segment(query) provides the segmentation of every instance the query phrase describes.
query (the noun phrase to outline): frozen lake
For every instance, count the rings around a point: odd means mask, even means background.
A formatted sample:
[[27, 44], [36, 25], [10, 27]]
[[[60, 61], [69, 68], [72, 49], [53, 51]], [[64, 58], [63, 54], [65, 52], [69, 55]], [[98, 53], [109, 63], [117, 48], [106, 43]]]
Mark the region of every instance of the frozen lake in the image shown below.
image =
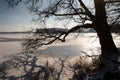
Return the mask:
[[[61, 43], [63, 42], [57, 42], [51, 45], [41, 47], [40, 49], [39, 47], [39, 50], [35, 52], [37, 55], [38, 57], [40, 54], [44, 55], [48, 55], [63, 56], [71, 56], [78, 55], [82, 52], [80, 51], [84, 51], [85, 50], [86, 51], [92, 48], [100, 47], [96, 33], [80, 33], [78, 37], [76, 39], [77, 34], [73, 36], [73, 34], [68, 37], [66, 41], [67, 42]], [[0, 34], [0, 59], [7, 57], [9, 56], [7, 55], [16, 54], [22, 51], [22, 47], [21, 45], [23, 38], [24, 36], [25, 38], [25, 34]], [[117, 46], [119, 46], [120, 44], [119, 42], [120, 38], [120, 37], [115, 34], [113, 34], [114, 38], [114, 40]]]

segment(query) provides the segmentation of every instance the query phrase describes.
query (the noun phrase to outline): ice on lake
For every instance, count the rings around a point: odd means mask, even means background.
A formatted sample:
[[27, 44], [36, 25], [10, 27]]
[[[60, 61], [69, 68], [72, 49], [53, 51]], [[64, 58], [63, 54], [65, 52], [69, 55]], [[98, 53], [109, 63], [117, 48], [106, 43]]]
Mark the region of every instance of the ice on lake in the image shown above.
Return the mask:
[[[81, 51], [87, 50], [91, 48], [93, 48], [100, 47], [97, 35], [95, 34], [97, 33], [80, 33], [78, 37], [76, 38], [77, 33], [76, 35], [74, 34], [70, 35], [67, 39], [66, 42], [62, 43], [63, 42], [57, 42], [51, 45], [41, 47], [37, 52], [36, 50], [36, 54], [39, 55], [41, 54], [46, 55], [64, 56], [71, 56], [78, 55], [82, 52]], [[10, 56], [8, 55], [16, 54], [22, 51], [21, 41], [25, 35], [26, 34], [0, 34], [0, 59], [5, 59], [3, 58]], [[119, 42], [120, 38], [118, 35], [114, 34], [113, 33], [115, 43], [118, 47], [120, 44]]]

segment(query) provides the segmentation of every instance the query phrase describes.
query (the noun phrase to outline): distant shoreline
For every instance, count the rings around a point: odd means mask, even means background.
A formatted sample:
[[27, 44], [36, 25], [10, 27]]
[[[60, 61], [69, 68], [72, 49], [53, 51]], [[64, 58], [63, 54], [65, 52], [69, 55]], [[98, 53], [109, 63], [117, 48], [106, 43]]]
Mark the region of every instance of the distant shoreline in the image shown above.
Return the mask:
[[[34, 32], [0, 32], [0, 34], [29, 34]], [[95, 32], [78, 32], [81, 33], [97, 33]], [[73, 33], [79, 33], [77, 32], [70, 32]]]
[[33, 32], [0, 32], [0, 34], [26, 34], [31, 33]]

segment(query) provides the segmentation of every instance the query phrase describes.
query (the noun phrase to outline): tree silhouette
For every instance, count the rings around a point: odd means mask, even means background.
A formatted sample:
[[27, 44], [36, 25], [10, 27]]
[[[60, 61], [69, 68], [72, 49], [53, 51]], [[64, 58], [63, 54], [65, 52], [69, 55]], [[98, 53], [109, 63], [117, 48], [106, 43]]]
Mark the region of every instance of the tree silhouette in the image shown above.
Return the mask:
[[[82, 0], [6, 0], [11, 8], [15, 6], [19, 4], [18, 3], [22, 2], [27, 5], [29, 10], [34, 14], [35, 14], [37, 18], [34, 20], [42, 22], [46, 24], [47, 20], [52, 17], [56, 18], [59, 20], [67, 20], [76, 22], [78, 25], [72, 27], [69, 31], [65, 31], [57, 34], [51, 33], [48, 30], [45, 34], [44, 32], [41, 34], [38, 33], [34, 34], [31, 38], [30, 36], [28, 40], [25, 44], [27, 48], [37, 48], [43, 45], [47, 45], [52, 43], [57, 40], [59, 40], [63, 42], [65, 41], [65, 39], [69, 34], [70, 33], [80, 29], [81, 28], [92, 28], [96, 31], [99, 38], [100, 43], [101, 47], [101, 53], [102, 53], [100, 57], [101, 63], [107, 70], [111, 70], [118, 69], [118, 59], [120, 56], [119, 52], [114, 43], [111, 33], [111, 26], [115, 26], [113, 25], [117, 23], [116, 22], [120, 23], [120, 13], [119, 15], [120, 9], [120, 1], [118, 0], [85, 0], [87, 1], [85, 2], [90, 1], [92, 2], [89, 4], [93, 4], [93, 6], [86, 5], [84, 1]], [[91, 23], [84, 23], [87, 21], [91, 21]], [[46, 42], [47, 41], [49, 42]]]

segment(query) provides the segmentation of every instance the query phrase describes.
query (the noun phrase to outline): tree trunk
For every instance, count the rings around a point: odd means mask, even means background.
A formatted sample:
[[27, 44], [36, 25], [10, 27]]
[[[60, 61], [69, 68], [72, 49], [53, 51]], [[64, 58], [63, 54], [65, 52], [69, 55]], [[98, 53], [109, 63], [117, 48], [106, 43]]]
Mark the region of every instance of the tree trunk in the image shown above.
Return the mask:
[[[109, 72], [109, 73], [117, 71], [120, 72], [119, 69], [119, 64], [117, 63], [120, 56], [119, 52], [115, 44], [114, 43], [113, 39], [111, 34], [110, 27], [107, 22], [107, 20], [105, 8], [105, 4], [104, 0], [94, 0], [95, 8], [95, 18], [93, 22], [95, 25], [94, 29], [95, 29], [99, 38], [100, 43], [101, 47], [101, 54], [100, 58], [101, 64], [103, 66], [100, 66], [100, 70], [94, 75], [93, 74], [92, 79], [89, 80], [102, 80], [100, 79], [105, 80], [109, 78], [105, 76], [107, 75], [106, 74], [108, 75], [107, 76], [111, 76], [108, 74], [107, 73]], [[101, 77], [102, 75], [102, 79]]]
[[113, 40], [109, 27], [110, 26], [106, 23], [107, 24], [103, 24], [97, 27], [101, 27], [100, 28], [96, 30], [98, 35], [101, 47], [101, 49], [102, 55], [107, 54], [107, 55], [112, 54], [118, 53], [118, 51], [113, 41]]
[[100, 26], [97, 27], [100, 27], [99, 30], [96, 30], [98, 35], [101, 47], [101, 57], [100, 55], [101, 64], [107, 68], [108, 69], [118, 68], [120, 66], [115, 65], [117, 64], [113, 62], [117, 62], [119, 58], [119, 56], [118, 52], [119, 54], [118, 50], [115, 45], [113, 41], [113, 39], [110, 32], [109, 27], [109, 25], [108, 24], [104, 24]]
[[101, 54], [102, 52], [101, 56], [100, 60], [101, 58], [101, 63], [110, 68], [110, 64], [112, 66], [114, 65], [108, 62], [112, 59], [113, 62], [114, 60], [117, 61], [119, 57], [118, 54], [119, 53], [118, 50], [115, 45], [111, 34], [110, 27], [107, 22], [107, 20], [105, 8], [105, 4], [104, 0], [94, 0], [95, 8], [96, 11], [94, 23], [95, 25], [94, 29], [95, 29], [98, 35], [101, 47]]

